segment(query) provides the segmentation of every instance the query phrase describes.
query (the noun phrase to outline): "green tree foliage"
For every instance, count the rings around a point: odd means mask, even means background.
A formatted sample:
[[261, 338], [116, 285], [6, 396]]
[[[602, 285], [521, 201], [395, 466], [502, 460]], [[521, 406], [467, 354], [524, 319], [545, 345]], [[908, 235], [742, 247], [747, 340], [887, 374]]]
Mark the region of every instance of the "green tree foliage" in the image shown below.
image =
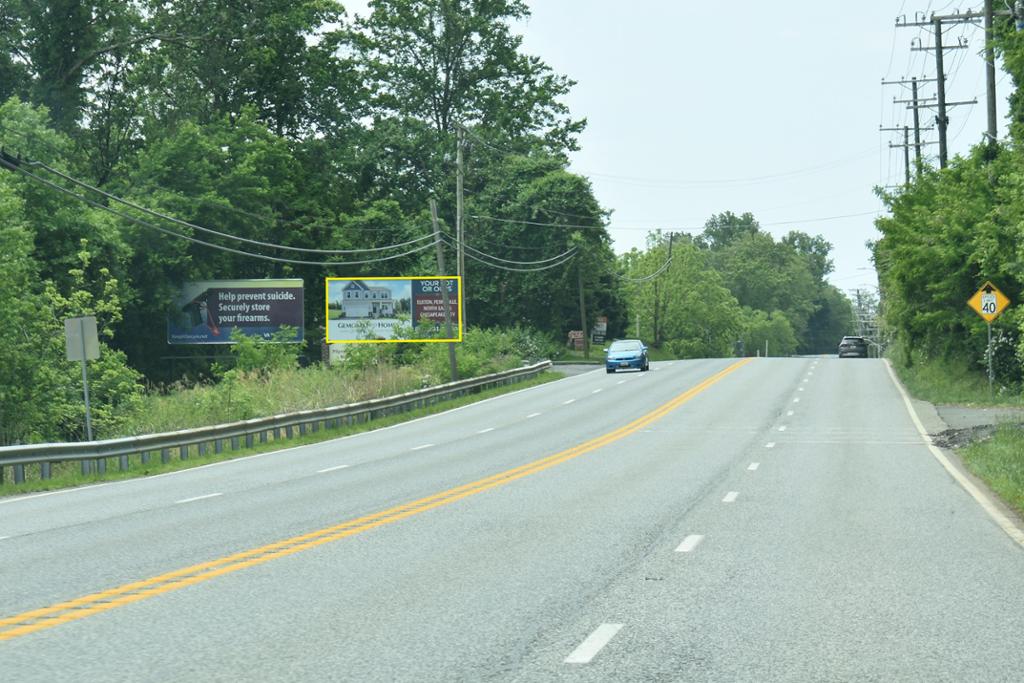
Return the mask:
[[510, 23], [530, 16], [523, 0], [372, 0], [368, 17], [357, 22], [357, 31], [351, 34], [371, 94], [371, 105], [381, 118], [411, 118], [430, 123], [437, 131], [450, 132], [456, 123], [480, 125], [504, 131], [511, 139], [543, 129], [567, 146], [573, 134], [580, 130], [580, 123], [567, 120], [568, 109], [557, 101], [574, 83], [556, 74], [539, 59], [520, 53], [522, 39], [511, 31]]
[[[634, 321], [639, 321], [640, 337], [649, 341], [660, 338], [673, 353], [684, 358], [729, 356], [741, 330], [741, 311], [738, 302], [725, 286], [719, 273], [710, 267], [706, 253], [687, 241], [674, 242], [671, 261], [668, 260], [668, 239], [657, 238], [651, 248], [644, 252], [634, 250], [621, 259], [626, 278], [630, 313]], [[659, 273], [656, 277], [637, 282], [635, 281]]]
[[[884, 196], [892, 215], [875, 221], [882, 236], [874, 245], [874, 255], [882, 286], [884, 319], [905, 353], [900, 360], [910, 363], [914, 358], [968, 359], [979, 368], [983, 365], [987, 339], [985, 324], [965, 303], [986, 280], [994, 281], [1012, 300], [1018, 300], [1021, 289], [1021, 230], [1024, 208], [1020, 193], [1024, 176], [1024, 158], [1019, 151], [1004, 149], [991, 161], [987, 146], [978, 146], [968, 158], [957, 157], [942, 171], [927, 169], [909, 188], [898, 194]], [[995, 323], [1016, 339], [1019, 330], [1012, 316]], [[1019, 366], [1006, 380], [1017, 381], [1020, 371]]]

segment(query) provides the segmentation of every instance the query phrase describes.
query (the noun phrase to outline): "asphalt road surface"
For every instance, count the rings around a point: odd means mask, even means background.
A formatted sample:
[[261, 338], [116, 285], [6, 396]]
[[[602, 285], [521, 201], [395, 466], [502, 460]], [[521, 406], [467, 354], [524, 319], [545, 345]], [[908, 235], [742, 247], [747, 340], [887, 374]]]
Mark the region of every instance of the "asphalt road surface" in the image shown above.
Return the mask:
[[384, 430], [158, 477], [0, 501], [0, 680], [29, 681], [1020, 681], [1024, 675], [1024, 550], [948, 472], [927, 446], [882, 361], [826, 358], [652, 362], [652, 372], [607, 374], [600, 369]]

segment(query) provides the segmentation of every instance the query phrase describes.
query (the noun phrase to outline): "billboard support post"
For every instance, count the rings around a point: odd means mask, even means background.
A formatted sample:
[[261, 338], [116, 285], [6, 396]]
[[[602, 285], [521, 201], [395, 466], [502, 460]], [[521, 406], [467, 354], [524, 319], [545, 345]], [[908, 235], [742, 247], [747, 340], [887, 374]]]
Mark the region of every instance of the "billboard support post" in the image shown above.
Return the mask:
[[[436, 199], [430, 198], [430, 206], [437, 256], [438, 272], [439, 276], [445, 276], [445, 266], [443, 248], [438, 220]], [[450, 302], [447, 286], [441, 286], [442, 296], [445, 313], [445, 323], [446, 337], [452, 338]], [[454, 342], [448, 342], [448, 349], [451, 377], [451, 381], [458, 381], [457, 363]]]

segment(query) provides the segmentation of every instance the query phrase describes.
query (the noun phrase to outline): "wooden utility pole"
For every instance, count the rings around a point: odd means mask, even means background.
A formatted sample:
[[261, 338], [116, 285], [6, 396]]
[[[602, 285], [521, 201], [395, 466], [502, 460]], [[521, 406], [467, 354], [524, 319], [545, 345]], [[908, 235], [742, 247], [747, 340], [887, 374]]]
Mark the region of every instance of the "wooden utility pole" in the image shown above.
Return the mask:
[[579, 303], [581, 322], [581, 326], [583, 333], [583, 340], [584, 358], [589, 360], [590, 356], [590, 343], [588, 330], [583, 281], [583, 259], [577, 259]]
[[[919, 95], [919, 83], [933, 82], [937, 79], [920, 79], [913, 77], [909, 80], [904, 79], [889, 81], [882, 80], [882, 85], [911, 86], [911, 99], [893, 99], [893, 104], [906, 104], [913, 113], [914, 144], [916, 169], [915, 175], [919, 175], [923, 164], [922, 155], [922, 146], [930, 143], [922, 142], [921, 133], [925, 130], [932, 130], [933, 126], [922, 128], [920, 122], [920, 109], [924, 106]], [[881, 131], [900, 132], [903, 128], [880, 128]], [[925, 98], [930, 101], [936, 98]], [[899, 145], [890, 145], [891, 148]]]
[[992, 0], [985, 0], [984, 7], [985, 50], [984, 50], [986, 65], [986, 83], [987, 115], [989, 147], [994, 150], [997, 142], [997, 118], [995, 90], [996, 86], [995, 62], [993, 40], [994, 40], [993, 29], [994, 12]]
[[463, 150], [465, 142], [465, 131], [460, 124], [457, 133], [457, 166], [456, 189], [456, 226], [457, 248], [457, 273], [461, 279], [463, 309], [460, 313], [463, 327], [467, 325], [464, 307], [467, 305], [467, 290], [466, 286], [467, 280], [465, 266], [465, 253], [464, 246], [465, 242], [464, 225], [464, 163]]
[[[438, 218], [436, 199], [430, 198], [430, 206], [437, 258], [438, 275], [442, 277], [446, 277], [446, 271]], [[451, 311], [447, 280], [442, 280], [440, 284], [445, 315], [445, 334], [448, 339], [453, 339], [451, 323]], [[448, 351], [450, 367], [451, 381], [458, 381], [458, 375], [456, 355], [454, 342], [448, 342]]]

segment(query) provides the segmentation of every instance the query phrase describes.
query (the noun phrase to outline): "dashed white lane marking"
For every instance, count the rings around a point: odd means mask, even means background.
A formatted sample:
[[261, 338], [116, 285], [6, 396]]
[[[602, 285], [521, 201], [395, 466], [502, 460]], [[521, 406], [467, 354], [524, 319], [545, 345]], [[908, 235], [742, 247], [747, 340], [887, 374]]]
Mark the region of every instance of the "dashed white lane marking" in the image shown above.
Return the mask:
[[217, 497], [223, 495], [222, 493], [211, 493], [213, 494], [208, 494], [180, 500], [176, 501], [175, 504], [183, 504], [197, 501]]
[[323, 469], [316, 471], [319, 473], [326, 473], [350, 467], [346, 464], [347, 465], [339, 465]]
[[675, 552], [690, 552], [696, 548], [703, 540], [705, 536], [694, 534], [686, 536], [681, 544], [675, 549]]
[[794, 404], [795, 403], [799, 403], [801, 398], [797, 397], [793, 399]]
[[490, 427], [478, 431], [477, 434], [484, 434], [489, 432], [494, 431], [495, 427]]
[[775, 442], [769, 442], [765, 444], [765, 448], [770, 448], [768, 449], [774, 448], [775, 444]]
[[802, 380], [802, 383], [808, 383], [808, 379], [804, 378], [806, 379]]
[[576, 399], [569, 399], [565, 401], [564, 400], [563, 405], [568, 405], [574, 403]]
[[0, 536], [0, 541], [5, 540], [11, 537], [9, 536]]
[[526, 416], [527, 418], [528, 419], [536, 417], [542, 414], [539, 412], [534, 412], [536, 413], [532, 413]]
[[612, 624], [606, 623], [601, 625], [563, 661], [568, 664], [585, 664], [590, 662], [611, 640], [623, 626], [622, 624]]
[[804, 388], [799, 386], [798, 391], [803, 392], [804, 390]]
[[599, 388], [592, 391], [592, 394], [596, 394], [601, 392], [602, 390], [603, 389]]
[[749, 465], [747, 469], [750, 471], [754, 471], [758, 469], [759, 465], [759, 463], [758, 462], [754, 462]]
[[427, 443], [429, 444], [424, 444], [411, 448], [412, 451], [415, 451], [431, 447], [435, 444], [433, 444]]
[[729, 491], [722, 500], [723, 503], [731, 503], [735, 501], [738, 497], [739, 493], [735, 491]]
[[616, 383], [620, 385], [626, 382], [628, 380], [621, 380]]
[[778, 427], [778, 431], [781, 432], [782, 432], [786, 431], [787, 427], [786, 425], [782, 425]]
[[792, 416], [794, 415], [794, 411], [793, 410], [789, 410], [788, 412], [787, 410], [787, 416]]

